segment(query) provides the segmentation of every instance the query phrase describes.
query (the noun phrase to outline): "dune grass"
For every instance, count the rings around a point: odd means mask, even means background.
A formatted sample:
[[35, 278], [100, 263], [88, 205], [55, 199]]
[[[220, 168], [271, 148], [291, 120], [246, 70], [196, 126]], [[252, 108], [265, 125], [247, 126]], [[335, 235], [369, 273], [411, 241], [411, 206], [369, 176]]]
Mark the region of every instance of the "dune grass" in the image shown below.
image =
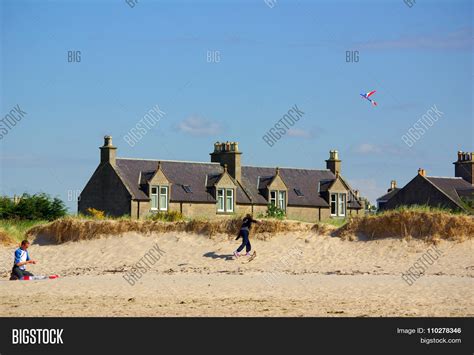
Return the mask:
[[345, 225], [348, 221], [348, 219], [346, 218], [335, 218], [331, 219], [327, 219], [320, 222], [320, 223], [332, 226], [339, 228]]
[[48, 223], [47, 221], [37, 220], [29, 220], [7, 219], [2, 219], [0, 222], [0, 242], [3, 244], [9, 244], [18, 243], [22, 241], [20, 240], [26, 239], [27, 231], [33, 227], [39, 225]]
[[474, 217], [464, 213], [453, 213], [448, 210], [426, 206], [414, 206], [412, 207], [402, 207], [392, 210], [382, 212], [375, 215], [368, 215], [351, 218], [348, 223], [337, 231], [336, 235], [344, 239], [354, 240], [359, 236], [364, 236], [370, 239], [389, 238], [418, 238], [433, 242], [437, 242], [442, 239], [461, 241], [474, 238]]
[[[58, 243], [63, 243], [69, 241], [73, 241], [93, 239], [103, 235], [120, 235], [129, 232], [134, 232], [144, 234], [174, 232], [186, 232], [206, 235], [210, 237], [220, 234], [227, 235], [231, 237], [236, 236], [240, 228], [242, 221], [240, 217], [212, 220], [202, 219], [183, 220], [171, 222], [148, 220], [141, 220], [107, 219], [101, 220], [87, 219], [76, 217], [65, 217], [49, 223], [35, 226], [26, 233], [30, 236], [42, 235]], [[308, 232], [317, 230], [321, 233], [324, 229], [319, 227], [315, 229], [315, 224], [292, 221], [287, 221], [276, 219], [262, 219], [260, 224], [256, 224], [252, 229], [253, 235], [258, 239], [266, 239], [277, 233], [290, 232]]]
[[[326, 235], [330, 234], [348, 240], [357, 240], [360, 235], [369, 239], [392, 238], [418, 238], [434, 242], [444, 239], [460, 241], [467, 239], [474, 238], [474, 217], [461, 213], [453, 213], [443, 209], [423, 206], [405, 207], [372, 215], [355, 216], [344, 219], [329, 219], [315, 224], [299, 221], [264, 218], [260, 219], [262, 223], [255, 225], [252, 229], [253, 238], [265, 240], [278, 233], [306, 232], [318, 235]], [[39, 221], [0, 221], [0, 230], [4, 230], [16, 242], [27, 237], [42, 235], [57, 243], [93, 239], [106, 235], [121, 235], [125, 233], [132, 232], [143, 234], [174, 232], [184, 232], [205, 235], [211, 237], [221, 234], [231, 237], [236, 236], [241, 225], [242, 217], [236, 215], [229, 218], [215, 219], [196, 218], [173, 221], [159, 219], [155, 220], [133, 220], [128, 217], [98, 219], [88, 216], [69, 216], [51, 222]]]

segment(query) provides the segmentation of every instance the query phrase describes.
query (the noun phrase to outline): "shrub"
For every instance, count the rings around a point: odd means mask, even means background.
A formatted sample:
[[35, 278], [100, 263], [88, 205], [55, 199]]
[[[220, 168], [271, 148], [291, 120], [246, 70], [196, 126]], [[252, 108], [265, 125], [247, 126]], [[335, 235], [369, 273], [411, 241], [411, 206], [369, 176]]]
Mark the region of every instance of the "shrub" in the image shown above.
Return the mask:
[[87, 208], [87, 213], [94, 219], [102, 220], [105, 219], [105, 215], [104, 211], [99, 210], [94, 208]]
[[270, 204], [268, 207], [266, 215], [267, 218], [271, 218], [284, 219], [285, 217], [285, 211], [274, 205]]
[[178, 211], [167, 211], [165, 212], [158, 212], [153, 214], [148, 218], [155, 221], [164, 221], [173, 222], [183, 220], [183, 215]]
[[9, 197], [0, 197], [0, 219], [10, 219], [33, 220], [47, 220], [51, 221], [66, 216], [67, 210], [63, 201], [57, 198], [52, 198], [48, 195], [43, 193], [31, 195], [25, 193], [21, 197], [18, 203], [14, 203]]

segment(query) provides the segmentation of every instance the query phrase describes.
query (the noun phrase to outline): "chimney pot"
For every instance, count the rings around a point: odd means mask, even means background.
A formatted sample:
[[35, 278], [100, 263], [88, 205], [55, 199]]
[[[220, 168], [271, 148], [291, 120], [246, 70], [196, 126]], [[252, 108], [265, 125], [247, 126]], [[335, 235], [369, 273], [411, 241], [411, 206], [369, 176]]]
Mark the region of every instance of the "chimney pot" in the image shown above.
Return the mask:
[[330, 153], [330, 160], [336, 160], [340, 159], [338, 157], [338, 151], [336, 150], [331, 150]]
[[396, 180], [392, 180], [391, 183], [391, 190], [395, 189], [397, 186]]
[[419, 168], [418, 170], [418, 174], [422, 176], [426, 176], [426, 172], [425, 169]]
[[455, 177], [459, 177], [463, 179], [469, 183], [474, 186], [474, 162], [473, 160], [474, 156], [474, 152], [466, 152], [459, 150], [457, 154], [458, 154], [458, 161], [454, 162], [455, 168]]
[[105, 136], [104, 137], [104, 146], [113, 146], [112, 141], [112, 136], [107, 135]]

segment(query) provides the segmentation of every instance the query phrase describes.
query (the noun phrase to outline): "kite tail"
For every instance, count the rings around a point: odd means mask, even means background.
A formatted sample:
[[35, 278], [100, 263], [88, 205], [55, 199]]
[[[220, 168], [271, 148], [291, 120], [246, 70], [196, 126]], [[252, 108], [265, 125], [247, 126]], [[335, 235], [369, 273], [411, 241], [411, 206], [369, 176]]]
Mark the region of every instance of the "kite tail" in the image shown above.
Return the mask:
[[372, 101], [373, 106], [377, 106], [377, 103], [374, 101]]

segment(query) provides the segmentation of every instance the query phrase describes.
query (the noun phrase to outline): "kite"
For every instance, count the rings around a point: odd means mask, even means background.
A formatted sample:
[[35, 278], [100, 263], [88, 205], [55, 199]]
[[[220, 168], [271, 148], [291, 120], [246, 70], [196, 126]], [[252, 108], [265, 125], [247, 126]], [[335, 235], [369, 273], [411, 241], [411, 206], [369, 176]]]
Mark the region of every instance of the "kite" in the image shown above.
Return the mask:
[[377, 106], [377, 104], [374, 100], [370, 99], [370, 96], [374, 94], [376, 91], [374, 90], [372, 91], [371, 91], [365, 94], [360, 94], [362, 97], [371, 102], [373, 106]]

